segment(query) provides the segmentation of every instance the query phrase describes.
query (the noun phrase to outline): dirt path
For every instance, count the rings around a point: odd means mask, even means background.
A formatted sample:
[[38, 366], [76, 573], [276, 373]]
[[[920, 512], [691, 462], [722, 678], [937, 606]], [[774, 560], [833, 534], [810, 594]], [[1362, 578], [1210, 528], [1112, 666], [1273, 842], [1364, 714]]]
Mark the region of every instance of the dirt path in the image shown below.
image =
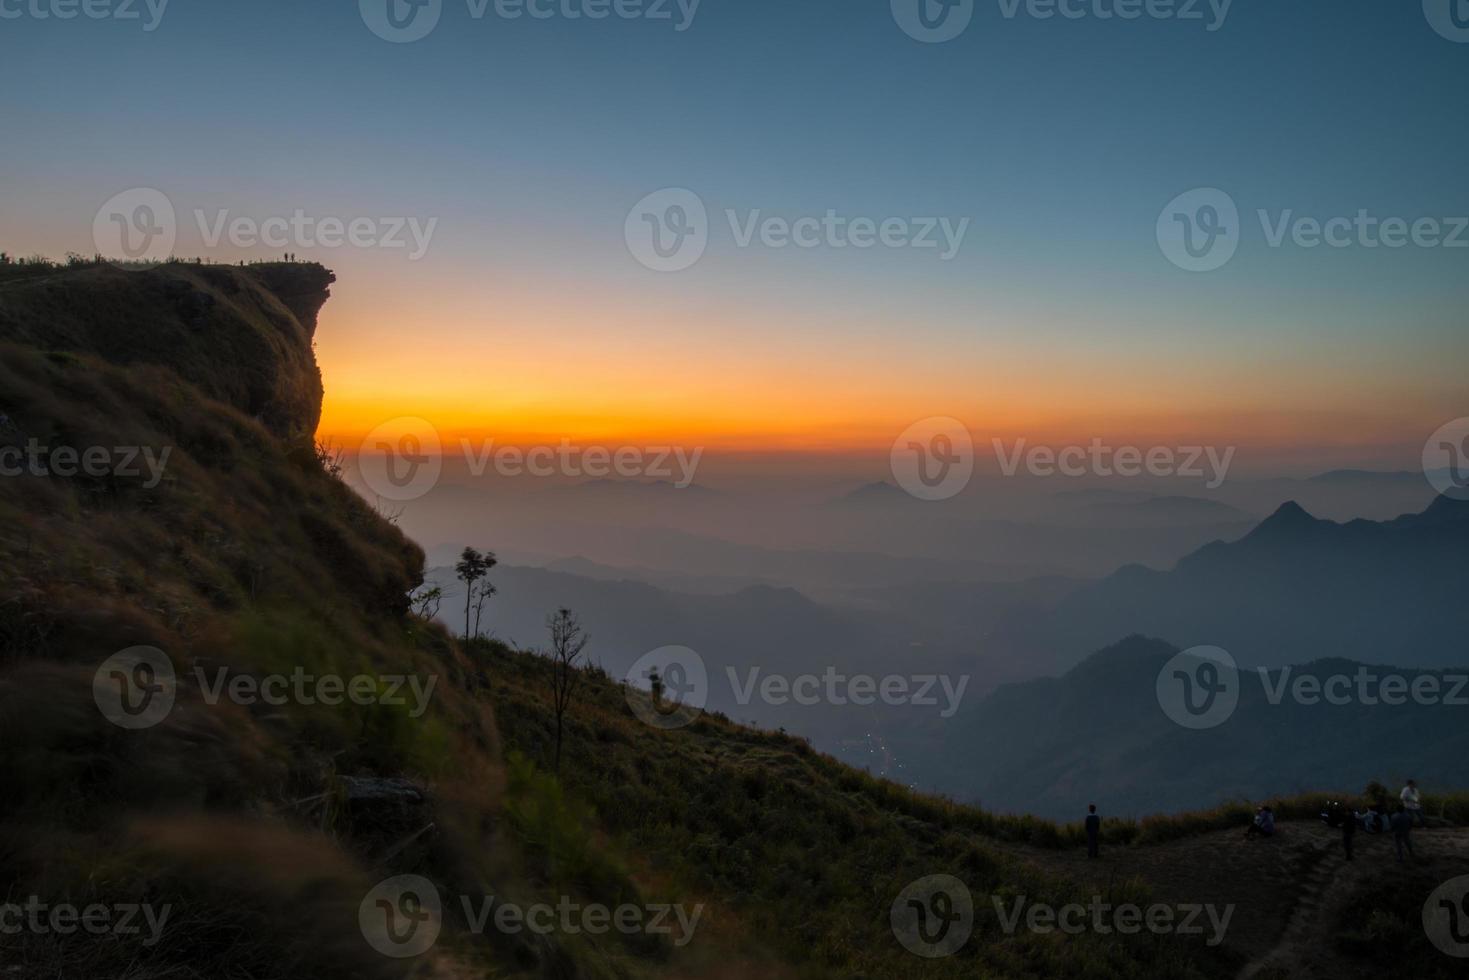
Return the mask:
[[[1396, 852], [1391, 835], [1358, 835], [1357, 858], [1349, 864], [1338, 847], [1310, 876], [1283, 935], [1266, 954], [1248, 963], [1238, 976], [1238, 980], [1263, 980], [1270, 977], [1341, 976], [1342, 966], [1333, 952], [1339, 912], [1352, 895], [1371, 884], [1369, 877], [1381, 874], [1385, 867], [1397, 867]], [[1461, 829], [1416, 830], [1413, 835], [1414, 856], [1409, 867], [1420, 869], [1434, 868], [1444, 878], [1462, 873], [1469, 864], [1469, 832]]]
[[[1083, 850], [1049, 851], [1025, 846], [1008, 850], [1048, 871], [1094, 887], [1102, 896], [1122, 882], [1137, 880], [1149, 887], [1155, 900], [1169, 904], [1201, 903], [1235, 907], [1222, 947], [1233, 963], [1239, 963], [1238, 980], [1331, 975], [1337, 914], [1342, 904], [1375, 876], [1398, 868], [1391, 835], [1357, 834], [1355, 862], [1345, 862], [1339, 832], [1311, 820], [1279, 823], [1278, 834], [1271, 840], [1245, 840], [1242, 829], [1216, 832], [1157, 845], [1104, 849], [1099, 860], [1088, 861]], [[1420, 866], [1452, 868], [1469, 863], [1469, 829], [1438, 829], [1414, 832], [1414, 844]]]

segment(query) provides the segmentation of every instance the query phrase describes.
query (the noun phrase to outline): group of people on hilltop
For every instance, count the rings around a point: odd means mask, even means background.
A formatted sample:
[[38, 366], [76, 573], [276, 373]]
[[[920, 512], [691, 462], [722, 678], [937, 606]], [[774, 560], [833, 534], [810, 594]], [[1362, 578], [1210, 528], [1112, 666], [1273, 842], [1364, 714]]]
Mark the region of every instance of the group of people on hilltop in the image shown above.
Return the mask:
[[1429, 824], [1416, 781], [1409, 779], [1399, 794], [1399, 801], [1391, 814], [1387, 810], [1387, 805], [1382, 802], [1373, 803], [1365, 811], [1345, 810], [1338, 804], [1330, 802], [1321, 816], [1324, 822], [1341, 830], [1344, 855], [1347, 861], [1354, 860], [1355, 837], [1359, 830], [1374, 834], [1389, 832], [1393, 834], [1397, 859], [1400, 864], [1407, 858], [1415, 858], [1410, 833], [1415, 825], [1425, 827]]
[[[1344, 853], [1347, 861], [1354, 861], [1354, 840], [1359, 829], [1372, 833], [1393, 832], [1398, 862], [1415, 857], [1412, 847], [1411, 832], [1414, 825], [1427, 827], [1427, 818], [1416, 781], [1409, 778], [1399, 795], [1399, 801], [1393, 813], [1388, 814], [1384, 803], [1374, 803], [1361, 813], [1354, 810], [1343, 811], [1338, 804], [1330, 803], [1321, 817], [1329, 826], [1341, 828]], [[1261, 804], [1245, 833], [1246, 840], [1257, 837], [1272, 838], [1276, 831], [1274, 810], [1269, 804]], [[1098, 858], [1101, 822], [1096, 805], [1091, 804], [1084, 822], [1088, 859]]]
[[1354, 838], [1359, 829], [1374, 834], [1392, 831], [1397, 859], [1401, 863], [1406, 858], [1414, 858], [1411, 835], [1414, 825], [1427, 827], [1427, 818], [1416, 782], [1410, 778], [1400, 793], [1398, 803], [1390, 815], [1384, 802], [1375, 803], [1363, 812], [1350, 811], [1343, 813], [1334, 805], [1322, 816], [1330, 826], [1340, 825], [1345, 859], [1350, 861], [1354, 860]]

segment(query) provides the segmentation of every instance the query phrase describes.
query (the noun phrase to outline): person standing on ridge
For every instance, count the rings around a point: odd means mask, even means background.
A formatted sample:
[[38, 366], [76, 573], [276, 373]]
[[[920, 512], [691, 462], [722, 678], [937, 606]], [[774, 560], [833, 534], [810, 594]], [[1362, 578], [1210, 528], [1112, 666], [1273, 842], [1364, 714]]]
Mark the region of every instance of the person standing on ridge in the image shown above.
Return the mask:
[[1409, 859], [1414, 857], [1410, 836], [1413, 823], [1413, 819], [1404, 804], [1399, 804], [1391, 819], [1391, 825], [1394, 835], [1394, 840], [1398, 862], [1403, 863], [1405, 849]]
[[1085, 820], [1085, 830], [1087, 842], [1088, 859], [1096, 859], [1099, 855], [1099, 840], [1101, 820], [1097, 813], [1097, 808], [1095, 804], [1090, 804], [1088, 811], [1088, 815]]
[[1400, 800], [1412, 821], [1421, 826], [1427, 827], [1426, 815], [1422, 805], [1419, 791], [1415, 780], [1409, 778], [1400, 794]]

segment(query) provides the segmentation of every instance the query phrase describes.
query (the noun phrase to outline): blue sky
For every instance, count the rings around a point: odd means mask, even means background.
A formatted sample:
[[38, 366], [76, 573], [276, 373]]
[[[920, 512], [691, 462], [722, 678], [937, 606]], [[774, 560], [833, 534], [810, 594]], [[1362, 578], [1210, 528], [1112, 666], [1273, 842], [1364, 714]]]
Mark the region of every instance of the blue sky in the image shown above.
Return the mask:
[[[170, 2], [154, 32], [137, 21], [36, 19], [33, 0], [1, 0], [0, 59], [6, 145], [0, 191], [12, 251], [89, 251], [93, 213], [111, 194], [135, 186], [161, 187], [179, 204], [270, 214], [303, 207], [323, 213], [420, 214], [440, 217], [433, 254], [414, 268], [373, 256], [331, 255], [333, 267], [372, 278], [374, 308], [392, 313], [427, 281], [450, 292], [491, 283], [574, 283], [587, 307], [620, 322], [687, 323], [712, 305], [743, 322], [738, 335], [781, 356], [812, 356], [825, 347], [936, 347], [953, 353], [944, 371], [984, 373], [986, 350], [1025, 350], [1030, 371], [1046, 356], [1133, 357], [1144, 373], [1199, 372], [1201, 388], [1248, 387], [1250, 357], [1332, 363], [1338, 395], [1323, 411], [1349, 404], [1351, 377], [1388, 374], [1382, 405], [1411, 390], [1428, 416], [1462, 398], [1468, 249], [1266, 248], [1254, 211], [1437, 218], [1469, 214], [1468, 46], [1438, 35], [1418, 3], [1235, 0], [1217, 31], [1204, 19], [1041, 19], [978, 1], [968, 30], [948, 43], [920, 44], [900, 30], [888, 2], [703, 0], [687, 31], [670, 21], [471, 18], [466, 0], [446, 0], [438, 27], [419, 42], [390, 45], [367, 30], [356, 2]], [[722, 222], [725, 208], [782, 215], [949, 216], [971, 220], [961, 253], [950, 263], [914, 250], [738, 249]], [[629, 260], [622, 223], [634, 201], [665, 186], [695, 189], [714, 216], [710, 253], [687, 274], [658, 277]], [[1153, 230], [1161, 208], [1178, 194], [1202, 186], [1226, 190], [1244, 215], [1239, 254], [1215, 273], [1184, 273], [1162, 257]], [[364, 338], [383, 339], [362, 305], [352, 312]], [[715, 343], [735, 328], [708, 327]]]

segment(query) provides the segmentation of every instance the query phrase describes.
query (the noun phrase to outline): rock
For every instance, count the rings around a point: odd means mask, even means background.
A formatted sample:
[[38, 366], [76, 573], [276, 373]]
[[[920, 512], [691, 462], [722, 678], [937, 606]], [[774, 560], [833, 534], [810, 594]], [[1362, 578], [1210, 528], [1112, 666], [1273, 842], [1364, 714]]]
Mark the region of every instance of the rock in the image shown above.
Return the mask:
[[423, 804], [425, 797], [423, 791], [416, 785], [405, 779], [393, 777], [353, 777], [343, 776], [341, 781], [347, 802], [353, 804]]

